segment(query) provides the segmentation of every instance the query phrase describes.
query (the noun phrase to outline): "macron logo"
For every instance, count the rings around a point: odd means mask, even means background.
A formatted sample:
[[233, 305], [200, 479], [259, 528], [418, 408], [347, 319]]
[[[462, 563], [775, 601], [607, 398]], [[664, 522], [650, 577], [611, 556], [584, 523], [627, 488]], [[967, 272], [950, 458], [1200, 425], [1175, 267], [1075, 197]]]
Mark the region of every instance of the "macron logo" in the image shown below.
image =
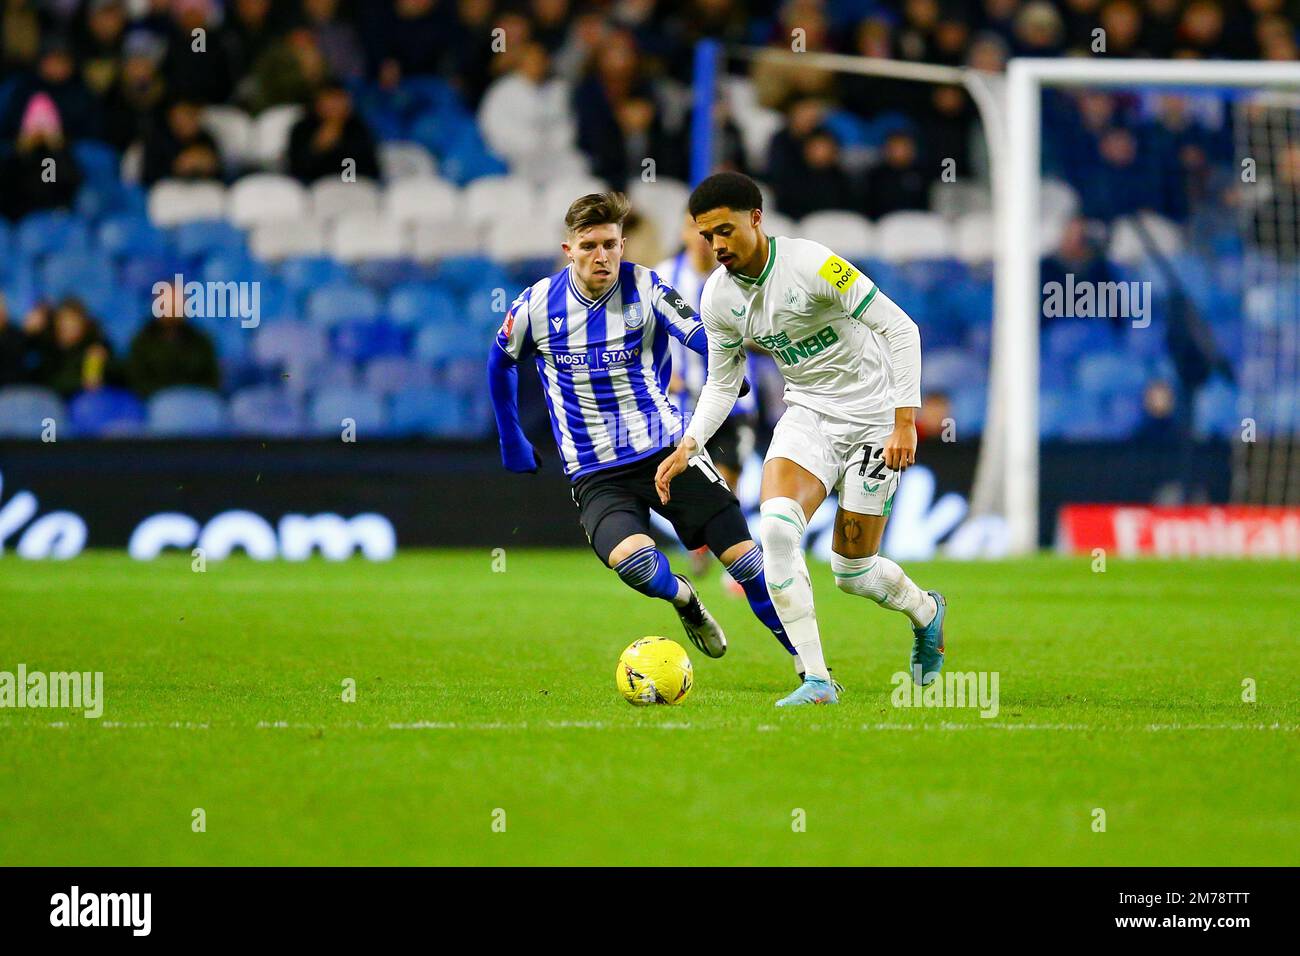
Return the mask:
[[151, 929], [151, 893], [96, 893], [81, 894], [78, 886], [73, 885], [69, 894], [59, 893], [51, 897], [50, 925], [57, 927], [131, 927], [135, 936], [149, 936]]
[[550, 320], [554, 330], [558, 332], [564, 320], [564, 316], [562, 315], [551, 317]]

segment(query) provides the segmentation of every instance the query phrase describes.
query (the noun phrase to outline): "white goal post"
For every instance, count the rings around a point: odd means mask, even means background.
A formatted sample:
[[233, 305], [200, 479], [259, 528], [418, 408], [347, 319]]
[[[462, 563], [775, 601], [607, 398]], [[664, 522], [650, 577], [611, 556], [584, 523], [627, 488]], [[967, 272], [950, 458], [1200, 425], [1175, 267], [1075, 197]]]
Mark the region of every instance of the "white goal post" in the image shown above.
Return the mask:
[[998, 235], [998, 283], [1006, 285], [995, 301], [994, 361], [1016, 373], [991, 377], [990, 412], [995, 402], [1016, 413], [1006, 416], [1001, 449], [985, 447], [983, 454], [997, 454], [1000, 460], [1002, 514], [1007, 518], [1011, 554], [1035, 551], [1038, 537], [1038, 367], [1041, 300], [1039, 285], [1039, 229], [1041, 105], [1043, 88], [1077, 85], [1091, 87], [1256, 87], [1278, 89], [1300, 89], [1300, 67], [1293, 63], [1171, 60], [1043, 59], [1011, 59], [1007, 72], [1007, 163], [1009, 181], [1017, 185], [999, 197], [995, 188], [995, 212]]

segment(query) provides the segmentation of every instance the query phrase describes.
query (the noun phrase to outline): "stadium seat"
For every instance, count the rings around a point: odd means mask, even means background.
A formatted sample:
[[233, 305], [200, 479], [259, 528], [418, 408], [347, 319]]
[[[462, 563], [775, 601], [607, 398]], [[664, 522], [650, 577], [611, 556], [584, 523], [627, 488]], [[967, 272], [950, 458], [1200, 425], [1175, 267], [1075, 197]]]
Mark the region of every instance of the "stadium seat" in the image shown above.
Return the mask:
[[406, 228], [402, 223], [379, 214], [365, 213], [350, 213], [339, 217], [331, 226], [328, 237], [328, 248], [331, 254], [344, 262], [375, 259], [399, 259], [410, 254], [410, 244]]
[[196, 220], [180, 223], [173, 228], [171, 233], [176, 252], [183, 256], [193, 258], [202, 258], [216, 251], [242, 251], [247, 247], [244, 233], [224, 219], [213, 220]]
[[98, 247], [111, 256], [124, 257], [145, 254], [158, 254], [166, 252], [169, 242], [167, 234], [154, 226], [146, 217], [128, 213], [109, 216], [100, 223], [97, 232]]
[[985, 263], [993, 259], [996, 246], [996, 238], [995, 225], [992, 214], [988, 212], [970, 212], [957, 220], [954, 252], [958, 259], [969, 264]]
[[467, 334], [466, 330], [458, 324], [451, 323], [424, 326], [417, 333], [414, 352], [416, 357], [432, 362], [439, 363], [461, 359], [481, 359], [486, 355], [488, 345], [483, 336]]
[[210, 220], [224, 218], [226, 210], [226, 188], [220, 184], [212, 182], [193, 182], [177, 180], [162, 180], [155, 184], [148, 192], [148, 216], [156, 226], [167, 227], [194, 220]]
[[305, 422], [302, 406], [293, 391], [278, 385], [257, 385], [238, 390], [231, 396], [229, 410], [230, 427], [233, 432], [240, 435], [254, 435], [272, 437], [291, 437], [302, 433]]
[[856, 213], [844, 211], [825, 211], [808, 215], [799, 224], [796, 234], [823, 244], [848, 259], [858, 262], [875, 253], [877, 246], [872, 225], [867, 218]]
[[1110, 241], [1106, 255], [1115, 262], [1126, 265], [1135, 265], [1149, 259], [1148, 244], [1152, 245], [1161, 256], [1172, 257], [1181, 252], [1184, 244], [1182, 229], [1175, 223], [1154, 213], [1144, 212], [1134, 216], [1121, 217], [1112, 224]]
[[433, 383], [432, 369], [427, 363], [397, 355], [375, 357], [365, 365], [362, 381], [366, 388], [378, 394], [388, 395], [405, 389], [431, 387]]
[[331, 356], [323, 360], [313, 364], [297, 376], [289, 379], [285, 384], [296, 392], [325, 389], [350, 389], [358, 387], [359, 381], [356, 365], [350, 358]]
[[478, 230], [463, 219], [446, 222], [420, 221], [413, 223], [411, 238], [411, 254], [418, 261], [427, 263], [465, 255], [467, 250], [476, 249], [481, 243]]
[[528, 219], [514, 218], [497, 220], [487, 226], [485, 248], [491, 258], [505, 264], [536, 259], [556, 254], [564, 237], [563, 215], [552, 218], [536, 218]]
[[[785, 236], [798, 236], [798, 227], [794, 220], [778, 211], [774, 210], [764, 214], [764, 228], [768, 235]], [[678, 229], [669, 236], [675, 238], [680, 231], [682, 221], [678, 220]]]
[[372, 392], [355, 388], [325, 388], [315, 392], [311, 398], [308, 414], [308, 426], [314, 433], [322, 435], [342, 433], [344, 419], [350, 419], [355, 423], [356, 437], [362, 439], [385, 436], [388, 425], [387, 415], [382, 400]]
[[324, 326], [332, 326], [344, 321], [373, 321], [380, 316], [381, 304], [377, 295], [369, 288], [354, 284], [338, 283], [318, 288], [308, 295], [306, 314], [313, 323]]
[[1128, 393], [1140, 392], [1147, 379], [1147, 374], [1142, 360], [1123, 352], [1105, 351], [1085, 354], [1078, 361], [1075, 371], [1075, 380], [1078, 388], [1086, 392], [1103, 395], [1109, 395], [1117, 392]]
[[106, 296], [111, 302], [111, 295], [116, 285], [116, 279], [111, 261], [99, 254], [74, 250], [65, 252], [53, 252], [46, 257], [41, 268], [41, 288], [46, 297], [55, 300], [72, 294], [79, 297], [88, 303], [93, 297], [102, 301]]
[[73, 431], [77, 436], [98, 437], [126, 437], [143, 433], [146, 418], [146, 408], [133, 393], [122, 389], [110, 388], [101, 388], [94, 390], [81, 392], [71, 400], [68, 410]]
[[332, 328], [332, 350], [335, 355], [359, 363], [363, 363], [380, 356], [403, 356], [407, 349], [408, 335], [403, 329], [387, 321], [345, 321]]
[[1043, 342], [1046, 352], [1050, 355], [1071, 361], [1091, 352], [1113, 349], [1116, 335], [1108, 321], [1093, 319], [1063, 319], [1052, 322], [1043, 332]]
[[326, 284], [350, 281], [350, 274], [348, 268], [335, 260], [323, 255], [295, 256], [288, 257], [277, 265], [277, 270], [289, 291], [295, 296], [302, 297], [304, 293]]
[[628, 195], [634, 209], [655, 223], [660, 241], [666, 248], [674, 247], [681, 230], [690, 192], [689, 187], [681, 181], [666, 177], [658, 177], [655, 182], [637, 180], [628, 186]]
[[63, 404], [58, 395], [49, 389], [33, 386], [8, 386], [0, 389], [0, 437], [36, 439], [41, 437], [45, 419], [52, 419], [57, 427], [65, 421]]
[[222, 434], [226, 426], [226, 408], [219, 394], [206, 389], [188, 386], [178, 386], [161, 390], [152, 396], [147, 402], [147, 429], [149, 434], [160, 437], [215, 436]]
[[877, 225], [877, 243], [881, 257], [890, 261], [927, 260], [947, 258], [955, 253], [953, 232], [942, 216], [930, 212], [904, 211], [889, 214], [881, 218]]
[[951, 393], [963, 388], [969, 388], [983, 385], [986, 377], [986, 365], [962, 349], [949, 348], [927, 351], [922, 364], [922, 387], [927, 391], [940, 390]]
[[72, 151], [85, 181], [116, 186], [119, 178], [118, 173], [119, 156], [117, 150], [108, 144], [97, 140], [84, 139], [73, 142]]
[[991, 208], [991, 197], [989, 187], [983, 183], [971, 182], [945, 182], [939, 181], [931, 186], [929, 197], [930, 210], [952, 220], [958, 220], [973, 213], [989, 212]]
[[326, 228], [320, 220], [315, 218], [306, 218], [301, 220], [287, 220], [264, 222], [254, 225], [249, 234], [249, 248], [253, 255], [264, 261], [277, 261], [291, 257], [319, 256], [326, 251]]
[[463, 213], [472, 225], [480, 227], [501, 220], [513, 221], [522, 215], [528, 215], [539, 210], [536, 188], [523, 178], [508, 176], [490, 176], [474, 180], [465, 188]]
[[389, 219], [403, 222], [426, 221], [442, 224], [451, 223], [460, 217], [461, 193], [453, 184], [443, 179], [422, 177], [402, 179], [389, 185], [383, 194], [383, 209]]
[[409, 179], [423, 179], [436, 176], [437, 170], [435, 158], [424, 146], [417, 142], [388, 140], [379, 144], [378, 157], [382, 178], [390, 184]]
[[397, 287], [391, 293], [387, 302], [388, 317], [397, 325], [406, 327], [444, 322], [455, 322], [460, 312], [457, 302], [453, 295], [439, 286], [426, 283], [412, 283]]
[[480, 288], [505, 287], [509, 285], [509, 276], [501, 265], [484, 256], [462, 255], [442, 260], [438, 267], [437, 274], [438, 280], [457, 295], [463, 297]]
[[210, 134], [216, 142], [226, 170], [237, 170], [254, 158], [254, 125], [248, 114], [238, 107], [225, 105], [208, 105], [202, 110], [199, 121], [202, 128]]
[[253, 161], [270, 170], [282, 169], [287, 151], [292, 128], [303, 115], [304, 107], [297, 105], [280, 105], [267, 108], [252, 121], [251, 156]]
[[380, 204], [380, 190], [373, 180], [362, 177], [353, 182], [345, 182], [336, 177], [324, 177], [310, 185], [310, 197], [312, 214], [318, 219], [327, 221], [346, 214], [361, 214], [373, 216], [378, 215]]
[[[567, 210], [576, 198], [591, 193], [600, 193], [608, 190], [609, 186], [606, 182], [596, 177], [588, 175], [557, 174], [556, 167], [549, 169], [550, 177], [541, 192], [540, 203], [537, 213], [540, 221], [551, 223], [562, 223]], [[558, 169], [566, 169], [562, 166]]]
[[33, 258], [55, 251], [65, 251], [84, 250], [90, 246], [89, 231], [85, 222], [66, 212], [57, 210], [31, 213], [19, 223], [16, 233], [16, 246], [19, 254], [28, 258]]
[[323, 328], [303, 321], [283, 321], [259, 325], [252, 342], [252, 356], [258, 364], [268, 368], [296, 366], [301, 368], [324, 359], [328, 352], [328, 336]]
[[306, 190], [293, 178], [272, 173], [256, 173], [239, 179], [230, 189], [225, 213], [235, 225], [246, 228], [262, 222], [281, 220], [298, 221], [308, 215], [308, 200]]

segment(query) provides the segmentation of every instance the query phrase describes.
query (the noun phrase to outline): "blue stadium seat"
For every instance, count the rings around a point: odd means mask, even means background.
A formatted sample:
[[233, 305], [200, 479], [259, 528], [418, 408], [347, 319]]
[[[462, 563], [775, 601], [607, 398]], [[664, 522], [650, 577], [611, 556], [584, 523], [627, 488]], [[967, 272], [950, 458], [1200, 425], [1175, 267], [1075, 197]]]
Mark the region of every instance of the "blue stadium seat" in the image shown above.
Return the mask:
[[175, 249], [179, 254], [188, 258], [205, 258], [215, 253], [246, 253], [247, 248], [245, 234], [226, 220], [193, 220], [177, 224], [172, 230]]
[[147, 426], [149, 434], [162, 437], [213, 436], [221, 435], [226, 429], [226, 411], [225, 404], [217, 393], [201, 388], [186, 386], [178, 386], [161, 390], [150, 398], [147, 405]]
[[981, 386], [985, 382], [986, 372], [984, 364], [962, 349], [937, 349], [926, 354], [922, 363], [922, 386], [927, 390], [941, 390], [951, 393], [959, 389]]
[[987, 389], [982, 385], [955, 387], [952, 396], [952, 416], [956, 426], [958, 439], [981, 433], [985, 422], [987, 399]]
[[277, 369], [291, 365], [308, 364], [320, 361], [328, 354], [328, 335], [323, 328], [301, 321], [282, 321], [259, 326], [254, 335], [252, 354], [255, 361], [263, 367]]
[[358, 362], [365, 362], [381, 356], [400, 356], [406, 353], [408, 346], [408, 336], [405, 330], [386, 320], [371, 321], [349, 321], [341, 322], [333, 328], [332, 349], [336, 355]]
[[119, 172], [120, 158], [117, 150], [108, 144], [97, 140], [81, 139], [72, 144], [72, 152], [86, 181], [117, 184], [119, 180]]
[[100, 437], [126, 437], [143, 433], [146, 418], [145, 405], [132, 393], [123, 389], [102, 388], [91, 391], [84, 391], [73, 398], [69, 405], [69, 414], [74, 433], [79, 436]]
[[258, 385], [241, 389], [232, 395], [230, 401], [230, 426], [235, 434], [286, 437], [302, 434], [305, 423], [302, 405], [293, 392], [279, 385]]
[[444, 388], [412, 388], [395, 393], [391, 400], [391, 425], [393, 434], [407, 436], [415, 435], [440, 438], [478, 438], [483, 436], [488, 423], [484, 416], [485, 409], [457, 391]]
[[1140, 392], [1148, 377], [1142, 359], [1122, 352], [1105, 351], [1086, 354], [1079, 359], [1075, 369], [1075, 380], [1078, 388], [1086, 392], [1102, 395]]
[[339, 434], [343, 427], [343, 419], [351, 419], [355, 422], [357, 438], [382, 437], [388, 432], [388, 418], [383, 403], [379, 397], [367, 389], [319, 389], [312, 397], [309, 408], [308, 421], [309, 428], [316, 434]]
[[427, 388], [433, 385], [432, 369], [427, 363], [401, 356], [385, 356], [376, 358], [367, 363], [363, 375], [364, 386], [378, 394], [390, 394], [414, 388]]
[[414, 353], [417, 358], [439, 363], [461, 359], [475, 359], [486, 360], [488, 343], [482, 335], [472, 334], [459, 324], [453, 322], [422, 327], [416, 337]]
[[327, 358], [311, 365], [303, 374], [304, 382], [302, 387], [314, 390], [331, 389], [355, 389], [358, 385], [358, 377], [355, 364], [350, 359], [340, 358]]
[[133, 292], [151, 295], [154, 284], [159, 281], [171, 281], [174, 275], [180, 274], [189, 278], [198, 278], [192, 274], [188, 263], [170, 251], [159, 253], [141, 253], [125, 258], [119, 269], [119, 283]]
[[308, 297], [306, 312], [309, 321], [324, 326], [333, 326], [346, 321], [363, 322], [376, 320], [381, 312], [381, 303], [376, 293], [366, 287], [350, 283], [335, 283], [315, 289]]
[[350, 273], [346, 266], [334, 259], [322, 256], [288, 257], [280, 263], [278, 271], [281, 278], [292, 293], [297, 296], [322, 286], [338, 283], [346, 283], [350, 281]]
[[1043, 333], [1043, 343], [1047, 352], [1056, 357], [1073, 360], [1085, 354], [1115, 348], [1115, 333], [1109, 321], [1104, 319], [1058, 319], [1049, 324]]
[[46, 257], [41, 269], [41, 287], [47, 298], [56, 299], [68, 295], [75, 295], [84, 299], [89, 298], [88, 291], [116, 287], [116, 279], [111, 263], [100, 254], [86, 251], [53, 252]]
[[40, 256], [56, 250], [69, 251], [84, 250], [89, 247], [89, 229], [84, 221], [65, 211], [45, 211], [30, 214], [21, 221], [17, 233], [17, 244], [20, 254], [30, 257]]
[[512, 286], [507, 272], [502, 266], [490, 259], [479, 256], [448, 257], [439, 264], [437, 275], [439, 281], [443, 283], [457, 296], [466, 297], [476, 289], [501, 287], [510, 290]]
[[388, 299], [387, 308], [389, 318], [398, 325], [405, 327], [455, 321], [460, 312], [456, 299], [442, 287], [429, 283], [411, 283], [394, 288]]
[[97, 233], [98, 247], [112, 256], [125, 257], [145, 254], [154, 255], [165, 253], [169, 246], [167, 234], [153, 226], [146, 216], [129, 213], [121, 213], [109, 217], [100, 223]]
[[53, 419], [57, 426], [65, 421], [63, 404], [58, 395], [49, 389], [32, 386], [9, 386], [0, 389], [0, 437], [35, 439], [41, 437], [44, 419]]

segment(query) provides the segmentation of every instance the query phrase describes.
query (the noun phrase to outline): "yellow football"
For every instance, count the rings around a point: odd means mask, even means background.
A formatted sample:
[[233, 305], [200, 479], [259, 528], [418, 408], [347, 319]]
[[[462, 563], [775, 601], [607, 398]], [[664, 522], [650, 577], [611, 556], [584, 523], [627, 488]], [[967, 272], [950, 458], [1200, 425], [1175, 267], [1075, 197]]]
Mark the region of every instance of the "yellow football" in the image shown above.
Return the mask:
[[673, 705], [681, 702], [688, 696], [693, 684], [693, 668], [686, 651], [673, 640], [663, 637], [646, 637], [633, 642], [620, 656], [616, 669], [616, 681], [619, 691], [628, 702], [636, 706], [659, 704]]

